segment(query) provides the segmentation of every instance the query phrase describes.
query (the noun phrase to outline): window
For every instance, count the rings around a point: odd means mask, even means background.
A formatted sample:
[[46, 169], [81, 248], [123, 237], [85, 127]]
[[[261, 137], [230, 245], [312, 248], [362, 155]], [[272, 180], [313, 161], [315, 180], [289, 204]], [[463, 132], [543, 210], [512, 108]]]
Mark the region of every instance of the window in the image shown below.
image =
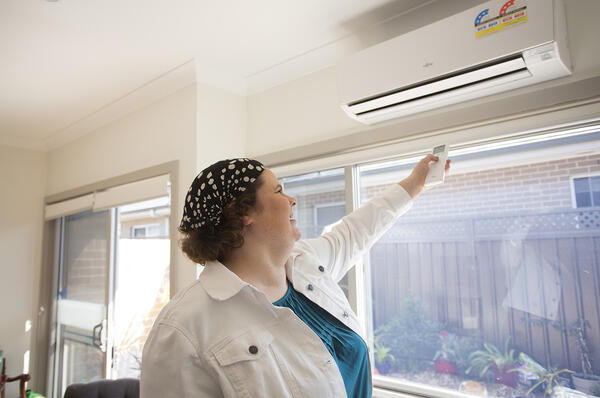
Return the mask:
[[[302, 235], [302, 239], [314, 238], [320, 236], [325, 230], [338, 221], [345, 215], [345, 190], [344, 169], [339, 169], [326, 170], [314, 173], [304, 174], [281, 179], [286, 193], [296, 199], [295, 214], [297, 225]], [[344, 277], [339, 284], [348, 296], [348, 278]]]
[[314, 205], [314, 210], [315, 222], [314, 222], [317, 227], [317, 229], [321, 231], [320, 235], [321, 234], [329, 229], [337, 222], [346, 214], [346, 209], [345, 202], [339, 202], [335, 203], [321, 204]]
[[574, 207], [579, 208], [596, 206], [600, 206], [600, 176], [595, 176], [572, 178], [573, 184]]
[[131, 238], [143, 238], [158, 237], [161, 235], [161, 231], [160, 224], [152, 224], [150, 225], [135, 226], [131, 227]]
[[345, 215], [344, 169], [334, 169], [290, 177], [281, 179], [286, 193], [296, 199], [295, 216], [303, 239], [317, 237], [321, 235], [325, 227], [337, 221]]
[[[528, 389], [537, 382], [539, 375], [524, 368], [525, 362], [543, 372], [553, 368], [600, 374], [600, 213], [592, 207], [600, 203], [600, 151], [588, 148], [600, 148], [600, 132], [583, 135], [562, 135], [554, 140], [547, 137], [524, 141], [506, 141], [501, 145], [465, 146], [451, 154], [453, 169], [444, 184], [422, 193], [408, 213], [404, 215], [374, 245], [364, 259], [362, 279], [355, 284], [365, 290], [356, 294], [365, 310], [358, 312], [367, 328], [373, 357], [375, 387], [435, 397], [461, 397], [465, 391], [493, 397], [543, 397], [540, 387], [527, 396]], [[342, 191], [354, 192], [354, 202], [363, 204], [409, 174], [421, 156], [396, 160], [348, 166], [345, 170], [357, 170], [352, 181], [353, 187], [338, 186], [337, 198], [315, 203], [317, 197], [298, 205], [303, 213], [313, 202], [314, 216], [299, 218], [299, 226], [311, 231], [310, 237], [321, 233], [319, 226], [345, 200]], [[293, 191], [293, 182], [310, 187], [324, 177], [320, 172], [286, 179], [286, 190]], [[337, 191], [326, 184], [320, 195], [329, 195]], [[577, 206], [590, 209], [573, 209], [573, 192], [577, 199]], [[561, 383], [571, 383], [567, 374], [563, 372]], [[358, 287], [351, 285], [348, 292], [352, 296]], [[572, 388], [585, 392], [585, 387], [575, 384]], [[504, 364], [498, 368], [491, 359]], [[323, 217], [318, 206], [325, 206]], [[590, 358], [589, 366], [581, 359]]]

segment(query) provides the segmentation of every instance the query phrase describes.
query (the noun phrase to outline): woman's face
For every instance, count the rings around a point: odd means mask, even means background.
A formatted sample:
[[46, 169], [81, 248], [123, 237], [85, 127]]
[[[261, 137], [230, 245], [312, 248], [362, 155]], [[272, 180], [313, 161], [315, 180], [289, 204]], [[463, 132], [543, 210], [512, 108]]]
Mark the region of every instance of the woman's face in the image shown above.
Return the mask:
[[269, 169], [265, 169], [259, 178], [264, 182], [257, 191], [257, 199], [255, 209], [248, 215], [251, 222], [251, 226], [252, 230], [264, 235], [264, 238], [279, 243], [289, 243], [291, 249], [294, 242], [300, 239], [301, 233], [297, 227], [293, 212], [293, 207], [296, 203], [295, 199], [285, 194], [282, 185], [274, 174]]

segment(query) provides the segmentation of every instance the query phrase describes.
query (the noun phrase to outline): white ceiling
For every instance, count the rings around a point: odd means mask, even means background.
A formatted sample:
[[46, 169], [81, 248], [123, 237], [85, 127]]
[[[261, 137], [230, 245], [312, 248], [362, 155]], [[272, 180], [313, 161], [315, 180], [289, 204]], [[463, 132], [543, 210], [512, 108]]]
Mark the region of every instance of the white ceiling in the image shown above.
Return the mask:
[[[110, 108], [121, 108], [122, 112], [133, 110], [133, 101], [126, 101], [142, 88], [155, 84], [155, 97], [161, 89], [155, 83], [175, 68], [181, 85], [193, 76], [200, 82], [222, 86], [244, 95], [260, 91], [327, 66], [356, 47], [336, 45], [351, 37], [355, 39], [395, 17], [426, 7], [448, 8], [449, 0], [178, 0], [170, 1], [148, 0], [1, 0], [0, 8], [0, 144], [43, 149], [48, 149], [65, 143], [69, 131], [88, 129], [105, 121], [101, 114]], [[478, 0], [453, 0], [454, 4], [466, 8]]]

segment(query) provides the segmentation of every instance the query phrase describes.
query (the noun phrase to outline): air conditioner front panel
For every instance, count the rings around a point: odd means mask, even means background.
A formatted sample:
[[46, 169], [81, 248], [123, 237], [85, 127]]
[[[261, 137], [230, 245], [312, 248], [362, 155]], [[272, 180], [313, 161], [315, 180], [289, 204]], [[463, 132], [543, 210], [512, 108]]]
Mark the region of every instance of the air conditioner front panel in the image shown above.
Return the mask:
[[492, 1], [381, 43], [355, 54], [338, 65], [339, 91], [341, 103], [347, 104], [378, 95], [385, 92], [430, 80], [434, 78], [525, 51], [530, 48], [554, 41], [554, 0], [517, 0], [525, 3], [527, 7], [527, 21], [502, 31], [476, 38], [475, 17], [486, 7], [496, 7], [504, 1]]

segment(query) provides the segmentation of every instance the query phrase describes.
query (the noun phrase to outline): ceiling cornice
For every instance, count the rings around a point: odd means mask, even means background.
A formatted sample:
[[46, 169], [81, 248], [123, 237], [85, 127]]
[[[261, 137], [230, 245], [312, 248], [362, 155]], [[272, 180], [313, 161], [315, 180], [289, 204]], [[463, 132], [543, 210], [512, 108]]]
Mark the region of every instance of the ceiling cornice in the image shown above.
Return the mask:
[[146, 107], [155, 102], [196, 82], [196, 73], [194, 60], [190, 60], [172, 69], [116, 100], [44, 139], [45, 150], [53, 150], [125, 116], [135, 111]]

